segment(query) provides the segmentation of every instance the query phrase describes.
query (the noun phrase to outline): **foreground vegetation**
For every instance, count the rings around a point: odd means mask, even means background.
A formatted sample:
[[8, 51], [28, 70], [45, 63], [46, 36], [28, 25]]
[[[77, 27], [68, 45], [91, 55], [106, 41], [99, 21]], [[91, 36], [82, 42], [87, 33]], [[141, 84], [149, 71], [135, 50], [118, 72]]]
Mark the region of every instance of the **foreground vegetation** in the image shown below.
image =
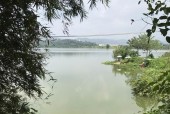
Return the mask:
[[170, 112], [170, 64], [168, 64], [170, 61], [170, 53], [165, 53], [164, 55], [158, 58], [152, 59], [148, 59], [148, 65], [146, 66], [142, 66], [143, 61], [147, 60], [146, 59], [141, 57], [135, 57], [128, 59], [126, 59], [122, 60], [120, 64], [114, 64], [118, 61], [115, 61], [105, 62], [105, 64], [114, 65], [113, 68], [114, 71], [125, 75], [129, 78], [128, 79], [127, 81], [132, 88], [133, 92], [133, 94], [136, 96], [149, 97], [154, 97], [157, 101], [159, 105], [156, 107], [151, 108], [150, 111], [144, 112], [144, 114], [169, 114]]

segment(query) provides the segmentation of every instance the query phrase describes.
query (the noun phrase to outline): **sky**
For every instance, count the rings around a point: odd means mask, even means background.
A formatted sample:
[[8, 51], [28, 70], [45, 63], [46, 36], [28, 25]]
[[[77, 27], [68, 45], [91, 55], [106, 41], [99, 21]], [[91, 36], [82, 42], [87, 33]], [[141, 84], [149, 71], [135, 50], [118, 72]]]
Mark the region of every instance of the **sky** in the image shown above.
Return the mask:
[[[140, 32], [145, 32], [147, 28], [151, 27], [145, 23], [142, 19], [143, 17], [146, 21], [148, 19], [142, 14], [147, 12], [147, 7], [145, 3], [140, 3], [142, 4], [138, 5], [138, 0], [110, 0], [109, 7], [104, 6], [100, 3], [98, 3], [97, 7], [92, 10], [88, 10], [88, 17], [88, 18], [83, 20], [81, 23], [79, 18], [73, 18], [71, 26], [69, 28], [69, 34], [70, 36], [75, 35], [81, 36], [82, 35], [91, 35], [110, 34], [133, 33], [139, 33], [137, 34], [123, 35], [119, 35], [91, 37], [81, 37], [84, 38], [100, 38], [119, 39], [129, 39], [135, 36], [141, 35], [140, 34]], [[53, 24], [48, 23], [44, 18], [41, 18], [40, 21], [45, 24], [47, 24], [50, 28], [52, 35], [61, 36], [66, 36], [66, 34], [63, 34], [63, 26], [61, 22], [61, 20], [53, 20]], [[156, 39], [161, 39], [161, 41], [165, 41], [165, 37], [164, 39], [160, 34], [156, 33], [154, 35]], [[132, 25], [131, 23], [131, 19], [134, 19], [135, 21]], [[85, 1], [85, 5], [87, 9], [88, 9], [88, 5]], [[68, 37], [71, 38], [73, 37]]]

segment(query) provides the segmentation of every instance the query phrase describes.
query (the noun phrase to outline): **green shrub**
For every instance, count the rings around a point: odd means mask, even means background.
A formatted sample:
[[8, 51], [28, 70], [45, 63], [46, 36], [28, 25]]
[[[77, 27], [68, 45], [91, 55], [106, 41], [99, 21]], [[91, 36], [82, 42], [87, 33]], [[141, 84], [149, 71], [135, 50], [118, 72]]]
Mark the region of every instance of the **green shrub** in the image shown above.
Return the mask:
[[129, 56], [133, 57], [137, 57], [139, 55], [137, 51], [131, 50], [132, 49], [128, 46], [118, 46], [113, 52], [113, 57], [116, 58], [117, 58], [117, 56], [121, 55], [123, 60], [124, 58], [125, 60], [125, 57], [129, 55]]

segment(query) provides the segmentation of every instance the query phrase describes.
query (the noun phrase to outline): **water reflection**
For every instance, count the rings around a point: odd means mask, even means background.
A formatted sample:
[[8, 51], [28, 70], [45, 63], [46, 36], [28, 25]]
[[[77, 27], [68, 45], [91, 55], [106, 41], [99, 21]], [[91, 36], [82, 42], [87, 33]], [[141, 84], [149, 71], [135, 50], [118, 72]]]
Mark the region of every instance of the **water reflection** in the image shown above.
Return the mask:
[[[137, 81], [139, 74], [140, 76], [140, 72], [142, 72], [141, 69], [137, 69], [133, 70], [133, 69], [129, 71], [129, 67], [127, 71], [127, 69], [120, 69], [120, 66], [118, 65], [113, 65], [112, 67], [112, 71], [115, 75], [122, 74], [120, 75], [124, 75], [128, 78], [127, 79], [125, 82], [130, 86], [131, 86], [132, 89], [134, 87], [130, 84], [133, 83], [136, 79]], [[138, 106], [141, 107], [143, 112], [144, 112], [153, 107], [154, 106], [156, 106], [158, 102], [157, 101], [155, 97], [144, 97], [133, 95], [133, 97], [132, 97]]]
[[98, 53], [95, 52], [84, 52], [86, 53], [78, 52], [74, 53], [76, 52], [64, 52], [66, 53], [59, 52], [55, 52], [51, 53], [50, 51], [49, 55], [52, 56], [57, 56], [55, 55], [60, 56], [64, 56], [62, 55], [69, 56], [85, 56], [94, 55], [94, 53], [96, 53], [96, 55], [103, 55], [103, 52], [96, 52]]
[[67, 49], [69, 48], [50, 48], [48, 49], [40, 49], [42, 53], [45, 53], [46, 55], [53, 56], [64, 56], [62, 55], [67, 56], [83, 56], [96, 55], [100, 55], [98, 56], [103, 55], [109, 54], [108, 58], [109, 56], [110, 58], [110, 54], [111, 54], [113, 50], [111, 49], [99, 49], [83, 48], [79, 48], [81, 49], [77, 48], [74, 49], [72, 48]]
[[127, 84], [127, 80], [131, 79], [131, 78], [135, 79], [135, 75], [133, 76], [127, 72], [126, 74], [117, 67], [110, 66], [101, 64], [103, 62], [109, 60], [113, 60], [112, 55], [112, 50], [98, 49], [52, 49], [49, 56], [48, 63], [46, 67], [49, 71], [49, 72], [53, 72], [52, 76], [58, 80], [53, 89], [51, 89], [51, 85], [49, 85], [45, 82], [42, 82], [46, 92], [52, 92], [54, 95], [50, 97], [46, 103], [42, 102], [38, 102], [37, 106], [40, 114], [134, 114], [143, 109], [146, 110], [150, 103], [153, 104], [153, 103], [147, 100], [151, 99], [141, 98], [132, 95], [131, 85]]
[[148, 97], [134, 96], [133, 98], [138, 106], [142, 108], [143, 110], [143, 112], [145, 112], [149, 109], [153, 107], [158, 105], [158, 102], [154, 99], [157, 99], [153, 97], [153, 98]]
[[119, 65], [113, 65], [112, 67], [112, 71], [114, 75], [118, 75], [119, 74], [124, 75], [125, 74], [124, 71], [123, 72]]

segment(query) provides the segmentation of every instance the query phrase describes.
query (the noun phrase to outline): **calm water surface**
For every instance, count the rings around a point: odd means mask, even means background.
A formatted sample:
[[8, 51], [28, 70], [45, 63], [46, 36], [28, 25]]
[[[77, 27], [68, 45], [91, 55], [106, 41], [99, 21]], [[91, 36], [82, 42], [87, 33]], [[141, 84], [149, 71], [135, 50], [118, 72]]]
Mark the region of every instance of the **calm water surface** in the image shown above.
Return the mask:
[[51, 73], [52, 71], [52, 76], [58, 80], [55, 84], [52, 90], [52, 83], [43, 82], [43, 86], [45, 86], [45, 92], [55, 94], [48, 99], [35, 103], [38, 109], [40, 114], [132, 114], [137, 113], [145, 108], [151, 104], [148, 98], [148, 100], [135, 97], [131, 94], [131, 87], [125, 82], [127, 78], [124, 75], [116, 74], [112, 71], [113, 67], [101, 63], [108, 60], [112, 60], [112, 50], [100, 49], [50, 49], [49, 59], [47, 60], [48, 64], [46, 67]]

